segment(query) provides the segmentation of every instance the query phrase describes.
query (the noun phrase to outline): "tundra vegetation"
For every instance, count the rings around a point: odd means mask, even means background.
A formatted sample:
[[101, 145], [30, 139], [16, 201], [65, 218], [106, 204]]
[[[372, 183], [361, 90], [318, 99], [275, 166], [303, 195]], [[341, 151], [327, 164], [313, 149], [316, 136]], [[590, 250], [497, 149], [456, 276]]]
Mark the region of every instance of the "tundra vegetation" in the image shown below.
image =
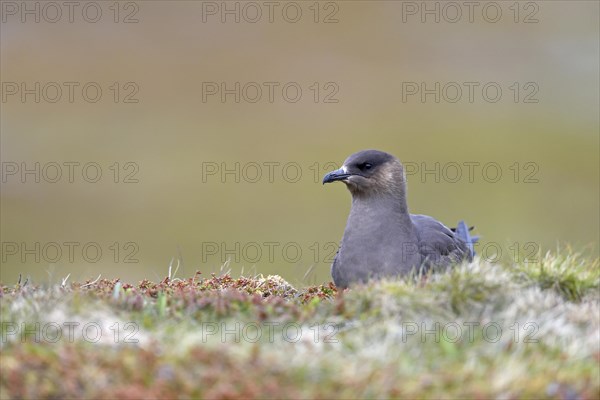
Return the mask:
[[297, 289], [278, 276], [233, 277], [226, 273], [206, 277], [200, 272], [189, 278], [170, 276], [157, 283], [146, 280], [133, 284], [114, 279], [99, 279], [70, 284], [67, 279], [52, 285], [20, 282], [0, 285], [1, 336], [0, 353], [0, 398], [63, 398], [86, 397], [109, 398], [387, 398], [392, 397], [423, 398], [522, 398], [593, 399], [600, 398], [600, 270], [598, 260], [564, 250], [542, 256], [535, 263], [491, 264], [477, 258], [452, 269], [375, 282], [341, 291], [331, 283]]

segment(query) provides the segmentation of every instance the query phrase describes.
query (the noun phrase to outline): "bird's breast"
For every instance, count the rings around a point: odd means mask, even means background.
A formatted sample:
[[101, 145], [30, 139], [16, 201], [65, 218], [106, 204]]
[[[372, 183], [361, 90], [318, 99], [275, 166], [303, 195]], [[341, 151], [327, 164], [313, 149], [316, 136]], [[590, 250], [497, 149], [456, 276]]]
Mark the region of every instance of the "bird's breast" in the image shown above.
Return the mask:
[[371, 209], [366, 212], [362, 210], [351, 210], [343, 238], [338, 261], [340, 273], [347, 273], [355, 279], [363, 280], [376, 276], [397, 275], [420, 265], [421, 259], [418, 249], [418, 238], [409, 216], [405, 218], [401, 215], [389, 212], [381, 214]]

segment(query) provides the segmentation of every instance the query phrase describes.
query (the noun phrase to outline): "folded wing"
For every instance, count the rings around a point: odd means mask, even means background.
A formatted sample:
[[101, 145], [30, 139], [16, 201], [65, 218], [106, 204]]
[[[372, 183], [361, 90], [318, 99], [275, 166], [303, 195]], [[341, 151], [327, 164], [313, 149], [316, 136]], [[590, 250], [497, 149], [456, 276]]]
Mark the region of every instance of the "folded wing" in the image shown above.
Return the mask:
[[473, 248], [474, 238], [469, 235], [469, 231], [466, 224], [462, 221], [459, 222], [456, 232], [430, 216], [411, 214], [411, 219], [416, 228], [419, 241], [418, 247], [422, 257], [424, 265], [429, 266], [435, 265], [444, 267], [461, 261], [465, 259], [472, 260], [474, 253]]

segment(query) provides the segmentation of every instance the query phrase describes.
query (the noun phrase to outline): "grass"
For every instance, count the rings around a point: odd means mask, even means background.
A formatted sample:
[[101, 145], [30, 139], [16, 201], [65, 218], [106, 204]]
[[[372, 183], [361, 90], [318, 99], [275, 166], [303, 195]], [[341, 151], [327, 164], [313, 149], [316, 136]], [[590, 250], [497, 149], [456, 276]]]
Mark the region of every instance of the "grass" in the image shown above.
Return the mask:
[[332, 284], [296, 289], [278, 276], [235, 277], [225, 275], [204, 277], [199, 273], [188, 279], [166, 278], [158, 284], [145, 280], [135, 285], [107, 279], [43, 287], [27, 283], [1, 287], [0, 398], [61, 398], [84, 397], [119, 398], [386, 398], [390, 397], [427, 398], [528, 398], [595, 399], [600, 397], [600, 274], [599, 262], [567, 251], [542, 257], [538, 262], [512, 265], [489, 264], [479, 260], [442, 272], [372, 283], [341, 292]]

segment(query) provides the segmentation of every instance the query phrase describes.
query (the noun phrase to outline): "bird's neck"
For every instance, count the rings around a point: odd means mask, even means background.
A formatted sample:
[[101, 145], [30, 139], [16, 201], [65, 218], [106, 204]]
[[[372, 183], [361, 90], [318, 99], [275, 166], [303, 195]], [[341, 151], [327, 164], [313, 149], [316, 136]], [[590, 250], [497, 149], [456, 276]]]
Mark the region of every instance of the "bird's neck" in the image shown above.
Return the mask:
[[[366, 245], [376, 251], [388, 248], [389, 243], [397, 243], [398, 240], [413, 243], [415, 239], [416, 232], [406, 205], [406, 201], [397, 197], [391, 198], [383, 198], [379, 196], [375, 198], [353, 198], [351, 209], [344, 234], [342, 246], [354, 247], [359, 248]], [[403, 248], [398, 245], [398, 252]]]
[[409, 214], [406, 200], [404, 196], [394, 196], [380, 195], [367, 197], [353, 196], [351, 210], [349, 219], [358, 220], [363, 224], [368, 224], [369, 220], [376, 221], [386, 221], [393, 224], [402, 223], [410, 223], [410, 214]]
[[381, 209], [383, 211], [387, 213], [399, 213], [408, 214], [407, 202], [404, 193], [399, 194], [395, 193], [379, 193], [378, 195], [372, 196], [367, 196], [353, 195], [352, 200], [352, 208], [368, 209], [373, 208]]

